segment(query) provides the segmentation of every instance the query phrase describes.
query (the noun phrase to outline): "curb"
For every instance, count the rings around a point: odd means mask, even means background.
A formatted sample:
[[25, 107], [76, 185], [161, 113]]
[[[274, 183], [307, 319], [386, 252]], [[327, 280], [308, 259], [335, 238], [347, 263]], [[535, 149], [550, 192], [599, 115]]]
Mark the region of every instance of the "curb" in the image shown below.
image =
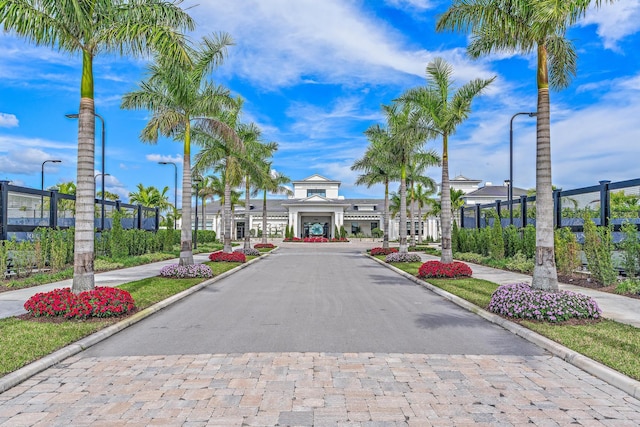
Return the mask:
[[640, 400], [640, 382], [562, 345], [531, 330], [485, 310], [455, 295], [449, 293], [425, 281], [411, 275], [377, 258], [365, 253], [365, 255], [388, 268], [419, 285], [466, 309], [524, 339], [540, 347], [567, 362], [630, 395], [635, 398]]
[[142, 320], [176, 302], [202, 289], [219, 281], [240, 270], [245, 268], [278, 250], [278, 247], [217, 276], [209, 279], [144, 309], [121, 321], [98, 331], [39, 359], [27, 365], [0, 378], [0, 394], [67, 358], [75, 355], [98, 343], [124, 329]]

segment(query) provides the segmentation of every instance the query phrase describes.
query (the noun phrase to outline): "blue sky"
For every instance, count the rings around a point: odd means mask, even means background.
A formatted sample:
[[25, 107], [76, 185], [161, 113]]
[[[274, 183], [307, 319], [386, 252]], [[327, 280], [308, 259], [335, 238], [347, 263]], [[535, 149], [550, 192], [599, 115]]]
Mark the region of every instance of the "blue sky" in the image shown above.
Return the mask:
[[[258, 123], [266, 140], [279, 142], [279, 150], [274, 158], [274, 168], [296, 181], [316, 173], [342, 182], [341, 193], [347, 197], [382, 197], [382, 189], [353, 186], [357, 174], [350, 170], [351, 163], [362, 155], [368, 144], [363, 132], [368, 126], [383, 121], [379, 105], [390, 102], [408, 88], [425, 84], [425, 67], [434, 57], [443, 57], [454, 67], [456, 82], [462, 84], [474, 78], [498, 76], [488, 91], [474, 102], [471, 116], [450, 140], [450, 173], [500, 185], [509, 175], [509, 122], [513, 113], [536, 110], [535, 57], [503, 54], [477, 60], [466, 57], [466, 35], [434, 32], [436, 17], [449, 6], [450, 1], [426, 0], [224, 0], [188, 1], [183, 2], [199, 25], [192, 40], [213, 32], [226, 31], [236, 40], [225, 62], [211, 77], [245, 99], [244, 121]], [[622, 0], [592, 12], [568, 34], [579, 52], [578, 73], [569, 89], [551, 93], [553, 185], [567, 189], [592, 185], [605, 178], [614, 181], [639, 178], [640, 138], [640, 63], [639, 58], [640, 0]], [[49, 159], [61, 159], [61, 164], [45, 164], [45, 187], [76, 179], [77, 122], [63, 115], [78, 112], [81, 58], [30, 45], [8, 33], [0, 33], [0, 179], [33, 188], [40, 188], [42, 162]], [[179, 186], [181, 179], [182, 144], [164, 139], [156, 145], [142, 144], [138, 137], [149, 115], [143, 111], [124, 111], [119, 108], [121, 96], [143, 79], [146, 61], [99, 55], [94, 63], [96, 110], [106, 120], [106, 190], [119, 194], [124, 202], [139, 183], [174, 189], [174, 167], [158, 164], [158, 160], [178, 162]], [[535, 187], [535, 119], [522, 115], [514, 120], [514, 183], [519, 188]], [[96, 128], [96, 175], [100, 172], [100, 121]], [[440, 182], [440, 168], [432, 168], [427, 174]], [[440, 151], [440, 141], [429, 141], [426, 146]]]

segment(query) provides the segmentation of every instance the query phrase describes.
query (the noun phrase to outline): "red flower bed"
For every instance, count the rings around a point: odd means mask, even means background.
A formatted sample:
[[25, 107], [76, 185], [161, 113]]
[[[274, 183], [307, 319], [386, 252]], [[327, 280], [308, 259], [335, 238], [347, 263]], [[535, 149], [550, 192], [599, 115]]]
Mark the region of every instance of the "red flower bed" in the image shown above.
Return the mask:
[[340, 238], [333, 238], [329, 241], [334, 242], [349, 242], [349, 241], [346, 237], [342, 237]]
[[303, 241], [306, 242], [317, 243], [321, 243], [328, 242], [328, 239], [324, 237], [305, 237]]
[[371, 249], [370, 254], [370, 255], [374, 256], [379, 255], [388, 255], [392, 253], [398, 252], [398, 248], [388, 248], [376, 247]]
[[135, 308], [135, 303], [129, 292], [121, 289], [109, 287], [96, 287], [95, 289], [75, 295], [70, 288], [55, 289], [49, 292], [34, 294], [24, 305], [25, 309], [35, 316], [60, 316], [70, 319], [82, 319], [92, 317], [114, 317], [127, 313]]
[[244, 253], [240, 252], [224, 253], [226, 252], [218, 251], [220, 252], [215, 252], [209, 255], [209, 259], [214, 262], [238, 262], [242, 263], [246, 262], [246, 256]]
[[291, 238], [286, 238], [282, 240], [285, 242], [301, 242], [302, 240], [302, 239], [298, 237], [295, 237]]
[[469, 277], [472, 275], [472, 271], [470, 267], [464, 263], [455, 261], [448, 264], [444, 264], [439, 261], [428, 261], [423, 263], [419, 269], [418, 277], [423, 278], [446, 278]]
[[276, 247], [271, 243], [265, 243], [267, 244], [262, 243], [258, 243], [254, 245], [254, 249], [267, 248], [271, 249]]

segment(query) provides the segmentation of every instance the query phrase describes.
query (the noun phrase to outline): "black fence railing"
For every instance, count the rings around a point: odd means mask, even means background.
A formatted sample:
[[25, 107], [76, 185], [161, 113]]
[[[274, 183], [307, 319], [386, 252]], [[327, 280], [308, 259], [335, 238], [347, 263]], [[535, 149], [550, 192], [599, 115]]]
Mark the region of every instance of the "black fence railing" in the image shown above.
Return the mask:
[[[554, 204], [554, 224], [555, 228], [568, 227], [574, 232], [583, 233], [584, 216], [588, 215], [596, 225], [612, 226], [615, 233], [619, 232], [622, 224], [626, 221], [636, 224], [640, 231], [640, 178], [612, 183], [608, 181], [602, 181], [597, 185], [569, 190], [554, 190], [553, 196]], [[535, 205], [536, 197], [524, 195], [512, 202], [497, 200], [493, 203], [461, 207], [459, 214], [461, 228], [480, 228], [492, 226], [496, 216], [500, 218], [501, 224], [504, 228], [511, 224], [519, 228], [531, 224], [535, 226]], [[617, 203], [612, 204], [613, 196], [619, 196]]]
[[[56, 190], [40, 190], [11, 185], [8, 181], [0, 181], [0, 240], [6, 240], [14, 238], [18, 240], [31, 240], [33, 231], [39, 227], [64, 228], [74, 227], [75, 223], [75, 196], [60, 193]], [[94, 199], [97, 206], [94, 226], [97, 231], [107, 230], [112, 228], [112, 212], [119, 211], [123, 214], [121, 224], [124, 229], [140, 229], [154, 232], [158, 230], [160, 217], [158, 208], [153, 208], [123, 203], [118, 200], [114, 201]], [[104, 219], [100, 216], [104, 212]], [[104, 210], [101, 208], [104, 202]]]

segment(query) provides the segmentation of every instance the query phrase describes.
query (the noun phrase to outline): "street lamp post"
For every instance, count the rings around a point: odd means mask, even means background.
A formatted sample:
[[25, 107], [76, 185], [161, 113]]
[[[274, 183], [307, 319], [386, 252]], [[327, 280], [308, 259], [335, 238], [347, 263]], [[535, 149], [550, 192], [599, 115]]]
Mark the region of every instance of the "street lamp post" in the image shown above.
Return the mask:
[[[105, 212], [104, 205], [105, 195], [104, 184], [103, 187], [101, 198], [102, 205], [101, 214], [101, 231], [105, 230], [104, 229], [104, 225], [105, 219], [104, 221]], [[103, 173], [99, 173], [94, 176], [94, 195], [96, 192], [96, 179], [97, 177], [102, 175], [102, 179], [104, 182], [104, 177], [107, 176], [112, 176], [108, 173], [104, 174]]]
[[194, 180], [196, 192], [195, 190], [195, 230], [193, 238], [193, 249], [197, 249], [197, 243], [198, 221], [198, 195], [199, 185], [202, 180], [198, 178], [195, 178]]
[[[102, 193], [101, 202], [101, 231], [104, 230], [105, 204], [104, 205], [105, 183], [104, 179], [105, 175], [105, 122], [102, 116], [94, 112], [94, 116], [101, 120], [101, 173], [102, 177], [101, 182], [101, 189]], [[66, 114], [65, 116], [68, 118], [75, 119], [79, 118], [79, 114]]]
[[509, 168], [509, 184], [508, 191], [509, 211], [509, 215], [510, 225], [513, 225], [513, 189], [514, 185], [513, 176], [513, 121], [517, 116], [522, 115], [528, 115], [529, 117], [533, 117], [537, 116], [537, 112], [518, 112], [511, 117], [510, 124], [510, 135]]
[[[44, 191], [44, 168], [45, 164], [49, 162], [54, 163], [60, 163], [63, 161], [59, 160], [55, 159], [56, 160], [46, 160], [42, 162], [41, 169], [41, 191]], [[44, 195], [42, 193], [41, 198], [41, 220], [43, 217], [43, 200]]]
[[177, 165], [175, 162], [171, 162], [161, 161], [163, 162], [158, 162], [159, 164], [166, 165], [171, 164], [173, 165], [175, 169], [174, 182], [174, 207], [175, 211], [174, 214], [174, 229], [177, 229], [177, 182], [178, 180], [177, 175], [178, 177], [177, 170]]

